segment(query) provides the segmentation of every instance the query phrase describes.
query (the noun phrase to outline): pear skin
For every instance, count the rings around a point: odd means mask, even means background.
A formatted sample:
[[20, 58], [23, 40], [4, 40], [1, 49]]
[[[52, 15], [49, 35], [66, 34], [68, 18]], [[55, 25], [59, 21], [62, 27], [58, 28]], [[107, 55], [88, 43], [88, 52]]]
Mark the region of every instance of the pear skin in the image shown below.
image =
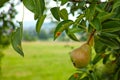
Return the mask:
[[84, 44], [80, 47], [72, 51], [70, 54], [71, 59], [73, 63], [76, 68], [84, 68], [85, 67], [89, 64], [90, 60], [91, 56], [90, 58], [90, 51], [91, 53], [89, 44], [86, 43]]

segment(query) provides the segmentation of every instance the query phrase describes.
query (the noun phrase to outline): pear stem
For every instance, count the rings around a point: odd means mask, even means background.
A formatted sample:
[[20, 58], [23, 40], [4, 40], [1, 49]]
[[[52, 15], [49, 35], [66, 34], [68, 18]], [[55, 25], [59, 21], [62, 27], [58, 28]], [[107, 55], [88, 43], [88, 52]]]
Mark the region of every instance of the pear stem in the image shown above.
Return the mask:
[[89, 44], [96, 31], [96, 29], [94, 29], [90, 35], [89, 40], [88, 38], [87, 44]]

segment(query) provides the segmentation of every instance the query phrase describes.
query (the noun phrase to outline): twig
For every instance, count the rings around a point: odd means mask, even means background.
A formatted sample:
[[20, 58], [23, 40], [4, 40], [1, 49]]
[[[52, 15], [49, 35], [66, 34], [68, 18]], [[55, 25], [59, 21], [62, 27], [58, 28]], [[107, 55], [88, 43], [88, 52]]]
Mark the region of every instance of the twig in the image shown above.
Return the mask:
[[94, 30], [93, 31], [90, 35], [89, 39], [88, 39], [87, 43], [88, 45], [96, 31], [96, 29]]

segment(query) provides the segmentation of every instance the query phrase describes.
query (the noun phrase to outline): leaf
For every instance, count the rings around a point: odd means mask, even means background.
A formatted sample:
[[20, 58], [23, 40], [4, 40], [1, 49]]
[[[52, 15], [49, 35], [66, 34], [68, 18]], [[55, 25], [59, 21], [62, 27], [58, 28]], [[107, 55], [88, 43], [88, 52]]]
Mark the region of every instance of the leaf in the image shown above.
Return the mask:
[[103, 43], [110, 48], [115, 49], [119, 49], [119, 44], [117, 44], [117, 42], [112, 39], [110, 39], [106, 37], [99, 36], [99, 40]]
[[54, 40], [65, 30], [71, 25], [73, 24], [73, 21], [71, 20], [67, 20], [60, 22], [57, 26], [54, 32]]
[[23, 3], [26, 8], [34, 13], [35, 13], [35, 5], [34, 0], [23, 0]]
[[65, 5], [63, 4], [67, 3], [68, 0], [61, 0], [61, 5]]
[[44, 0], [34, 0], [35, 6], [35, 13], [34, 18], [35, 20], [42, 16], [45, 8], [45, 4]]
[[80, 21], [81, 21], [82, 18], [83, 20], [84, 14], [80, 14], [75, 21], [74, 25], [79, 25]]
[[54, 7], [50, 9], [50, 10], [52, 14], [56, 20], [60, 21], [59, 11], [59, 7]]
[[67, 34], [75, 33], [83, 31], [83, 29], [73, 26], [74, 27], [70, 28], [67, 32], [69, 33]]
[[120, 13], [119, 15], [120, 11], [120, 6], [114, 10], [115, 13], [114, 17], [118, 19], [120, 19]]
[[91, 79], [92, 80], [98, 80], [96, 75], [93, 71], [90, 75]]
[[75, 41], [79, 41], [75, 35], [74, 33], [69, 33], [69, 30], [66, 30], [66, 34], [67, 34], [69, 38]]
[[120, 68], [119, 68], [116, 72], [114, 76], [114, 80], [119, 80]]
[[82, 73], [74, 73], [74, 74], [70, 76], [68, 80], [79, 80], [82, 75]]
[[5, 3], [9, 1], [10, 0], [1, 0], [0, 3], [0, 7], [2, 7]]
[[59, 14], [62, 19], [64, 20], [68, 20], [68, 13], [66, 9], [64, 8], [61, 10], [60, 10]]
[[44, 0], [23, 0], [23, 3], [26, 8], [34, 13], [34, 18], [35, 20], [39, 18], [41, 16], [42, 16], [45, 8], [45, 4]]
[[11, 36], [11, 40], [12, 46], [16, 52], [18, 52], [21, 56], [25, 56], [24, 55], [21, 45], [22, 35], [22, 27], [18, 27], [15, 32], [13, 32]]
[[102, 12], [104, 12], [104, 10], [103, 10], [97, 6], [96, 7], [95, 9], [97, 9], [95, 10], [101, 13]]
[[93, 66], [94, 65], [102, 59], [102, 55], [101, 57], [102, 52], [101, 54], [96, 54], [93, 60], [92, 61]]
[[101, 35], [106, 37], [115, 38], [120, 37], [118, 35], [106, 32], [101, 32]]
[[112, 11], [113, 13], [114, 9], [115, 9], [120, 6], [120, 1], [118, 1], [114, 3]]
[[39, 33], [42, 25], [46, 16], [47, 15], [44, 15], [40, 17], [39, 18], [36, 24], [36, 32]]
[[86, 30], [86, 27], [88, 27], [89, 23], [87, 22], [88, 21], [82, 20], [78, 26], [80, 28]]
[[101, 12], [101, 14], [100, 12], [98, 16], [97, 16], [100, 20], [100, 22], [104, 22], [106, 20], [111, 18], [115, 13], [113, 12], [109, 13], [105, 12]]
[[98, 18], [94, 18], [96, 19], [93, 19], [90, 23], [91, 26], [98, 31], [102, 30], [102, 26], [100, 20]]
[[82, 10], [83, 9], [85, 4], [86, 4], [86, 1], [81, 1], [78, 5], [78, 7]]
[[93, 18], [94, 17], [96, 4], [92, 3], [94, 4], [90, 4], [90, 6], [87, 10], [86, 8], [86, 14], [85, 14], [88, 21], [91, 21]]
[[107, 64], [106, 63], [109, 58], [110, 54], [109, 54], [105, 55], [105, 57], [103, 59], [103, 64]]
[[120, 22], [118, 21], [109, 21], [102, 24], [102, 31], [105, 32], [113, 32], [120, 31]]
[[90, 77], [86, 76], [83, 78], [79, 80], [89, 80], [89, 78]]
[[95, 44], [94, 43], [94, 48], [97, 54], [100, 54], [105, 52], [106, 46], [106, 45], [99, 40], [98, 36], [95, 36], [94, 40]]

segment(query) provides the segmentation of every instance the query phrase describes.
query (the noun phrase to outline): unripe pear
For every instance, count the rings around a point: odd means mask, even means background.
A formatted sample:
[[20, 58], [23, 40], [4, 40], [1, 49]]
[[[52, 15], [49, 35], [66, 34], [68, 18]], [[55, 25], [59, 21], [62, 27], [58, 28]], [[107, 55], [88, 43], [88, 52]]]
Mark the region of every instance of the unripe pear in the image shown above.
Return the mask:
[[104, 65], [103, 70], [104, 74], [113, 74], [114, 73], [116, 68], [117, 68], [117, 64], [116, 63], [111, 61], [111, 62], [108, 63]]
[[96, 69], [95, 70], [97, 71], [95, 71], [97, 75], [96, 75], [99, 79], [103, 80], [107, 80], [105, 79], [110, 80], [114, 80], [110, 78], [112, 77], [110, 76], [113, 76], [116, 71], [117, 67], [118, 67], [116, 63], [117, 62], [111, 61], [105, 64], [103, 64], [101, 63], [96, 65]]
[[90, 51], [91, 53], [89, 44], [86, 43], [84, 44], [80, 47], [72, 51], [70, 54], [71, 59], [73, 63], [76, 68], [84, 68], [85, 67], [89, 64], [90, 60], [91, 56], [90, 58]]

